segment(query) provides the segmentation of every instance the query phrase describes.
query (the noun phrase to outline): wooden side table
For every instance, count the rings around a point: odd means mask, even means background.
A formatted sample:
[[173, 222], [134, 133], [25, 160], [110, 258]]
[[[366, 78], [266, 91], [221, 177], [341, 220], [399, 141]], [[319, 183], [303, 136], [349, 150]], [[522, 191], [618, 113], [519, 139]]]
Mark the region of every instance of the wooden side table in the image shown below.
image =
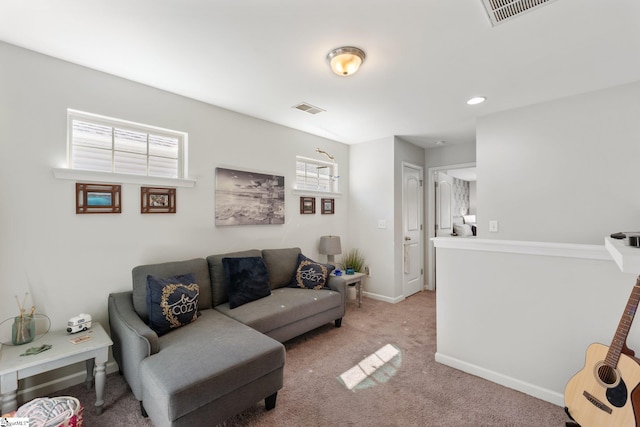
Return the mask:
[[[103, 397], [106, 378], [106, 366], [109, 348], [113, 343], [100, 324], [92, 321], [92, 327], [87, 331], [75, 334], [67, 334], [66, 330], [50, 331], [41, 339], [19, 346], [3, 346], [0, 355], [0, 375], [1, 413], [8, 413], [17, 410], [17, 400], [18, 380], [86, 360], [87, 375], [85, 383], [89, 389], [94, 381], [93, 369], [95, 364], [95, 379], [96, 401], [95, 405], [97, 414], [101, 414], [104, 403]], [[28, 348], [37, 347], [44, 344], [50, 344], [53, 348], [34, 355], [21, 356]], [[91, 338], [76, 344], [70, 343], [71, 339], [77, 338], [87, 336]]]
[[356, 289], [356, 299], [358, 303], [358, 307], [361, 307], [362, 297], [362, 279], [367, 276], [362, 273], [356, 272], [353, 274], [348, 275], [343, 272], [342, 276], [348, 286], [355, 283]]

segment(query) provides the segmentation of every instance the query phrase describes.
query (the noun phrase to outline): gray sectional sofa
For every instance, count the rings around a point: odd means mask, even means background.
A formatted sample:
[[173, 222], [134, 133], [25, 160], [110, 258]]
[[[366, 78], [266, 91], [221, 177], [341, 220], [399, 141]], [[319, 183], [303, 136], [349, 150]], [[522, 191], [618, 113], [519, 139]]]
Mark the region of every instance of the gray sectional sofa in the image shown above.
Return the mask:
[[[277, 391], [282, 388], [285, 353], [283, 342], [330, 322], [339, 327], [346, 308], [346, 285], [341, 277], [329, 276], [325, 289], [288, 288], [297, 273], [299, 248], [248, 250], [189, 260], [139, 266], [133, 269], [133, 291], [109, 294], [108, 307], [114, 358], [135, 396], [140, 402], [143, 413], [147, 414], [156, 426], [215, 425], [265, 399], [266, 410], [275, 407]], [[150, 275], [164, 277], [188, 274], [193, 274], [199, 287], [198, 307], [199, 315], [196, 320], [160, 336], [149, 327], [149, 313], [147, 309], [147, 279]], [[261, 257], [268, 272], [270, 295], [231, 309], [223, 258]]]

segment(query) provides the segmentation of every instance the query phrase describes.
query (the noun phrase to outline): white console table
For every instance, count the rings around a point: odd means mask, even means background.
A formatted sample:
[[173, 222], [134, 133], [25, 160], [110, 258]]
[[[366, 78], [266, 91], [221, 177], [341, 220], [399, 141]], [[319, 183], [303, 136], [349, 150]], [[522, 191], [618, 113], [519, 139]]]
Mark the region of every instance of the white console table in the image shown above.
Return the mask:
[[[103, 398], [106, 375], [105, 369], [108, 357], [108, 349], [113, 343], [99, 323], [93, 322], [91, 328], [84, 332], [70, 335], [64, 330], [50, 331], [42, 338], [27, 344], [16, 346], [3, 345], [0, 355], [0, 392], [2, 399], [2, 413], [8, 413], [17, 410], [17, 400], [18, 380], [86, 360], [87, 374], [85, 384], [90, 388], [94, 378], [93, 370], [95, 365], [96, 412], [101, 415], [104, 402]], [[34, 355], [21, 356], [28, 348], [41, 346], [48, 343], [53, 348]], [[92, 338], [77, 344], [70, 343], [71, 339], [81, 337], [86, 335]]]

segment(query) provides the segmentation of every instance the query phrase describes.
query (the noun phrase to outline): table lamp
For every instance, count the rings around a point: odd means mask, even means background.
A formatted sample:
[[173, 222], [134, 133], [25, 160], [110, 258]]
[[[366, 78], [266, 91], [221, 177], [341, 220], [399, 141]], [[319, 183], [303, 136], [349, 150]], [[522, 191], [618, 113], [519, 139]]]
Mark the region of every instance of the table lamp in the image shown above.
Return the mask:
[[319, 253], [322, 254], [327, 255], [327, 263], [334, 265], [335, 262], [334, 255], [341, 254], [341, 244], [339, 236], [323, 236], [320, 238]]

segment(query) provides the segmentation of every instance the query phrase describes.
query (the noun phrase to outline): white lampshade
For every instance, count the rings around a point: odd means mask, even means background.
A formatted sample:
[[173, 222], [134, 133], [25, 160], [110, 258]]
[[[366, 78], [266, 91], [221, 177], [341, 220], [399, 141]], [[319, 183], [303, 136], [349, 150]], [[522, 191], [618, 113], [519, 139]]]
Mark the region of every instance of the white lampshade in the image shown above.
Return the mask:
[[339, 236], [323, 236], [320, 238], [319, 253], [322, 254], [327, 255], [328, 262], [333, 264], [334, 260], [334, 255], [341, 254], [341, 244]]

